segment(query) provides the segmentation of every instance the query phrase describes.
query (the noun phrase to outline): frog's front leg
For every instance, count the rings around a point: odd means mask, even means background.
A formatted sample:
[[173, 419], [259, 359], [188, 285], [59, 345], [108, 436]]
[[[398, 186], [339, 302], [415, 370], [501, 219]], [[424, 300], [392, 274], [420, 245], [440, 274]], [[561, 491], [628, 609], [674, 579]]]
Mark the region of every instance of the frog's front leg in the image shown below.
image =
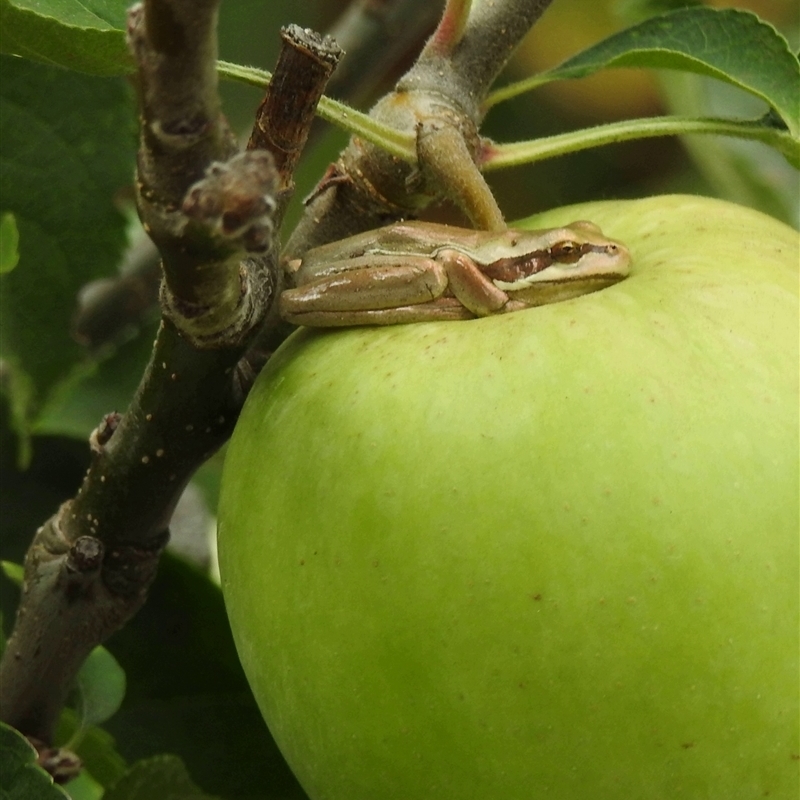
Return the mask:
[[286, 320], [296, 324], [316, 326], [329, 326], [363, 324], [393, 324], [395, 320], [381, 320], [380, 311], [409, 307], [430, 303], [443, 295], [448, 283], [448, 277], [444, 266], [430, 257], [409, 255], [373, 255], [333, 262], [327, 267], [324, 275], [307, 281], [293, 289], [283, 291], [280, 300], [280, 314]]
[[443, 249], [437, 254], [437, 258], [445, 269], [451, 294], [475, 316], [487, 316], [505, 311], [515, 310], [525, 306], [515, 301], [511, 301], [506, 293], [494, 285], [490, 279], [482, 273], [470, 257], [456, 249]]

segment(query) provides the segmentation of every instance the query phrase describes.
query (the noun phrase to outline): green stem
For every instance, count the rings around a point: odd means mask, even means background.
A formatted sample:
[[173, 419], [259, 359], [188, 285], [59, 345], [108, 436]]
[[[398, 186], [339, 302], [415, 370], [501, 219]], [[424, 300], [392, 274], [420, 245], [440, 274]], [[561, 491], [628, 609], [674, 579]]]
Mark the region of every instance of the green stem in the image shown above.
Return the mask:
[[760, 141], [779, 150], [790, 163], [796, 166], [800, 163], [800, 142], [792, 137], [788, 132], [766, 126], [756, 121], [744, 121], [716, 118], [660, 117], [626, 120], [531, 141], [489, 146], [481, 164], [482, 171], [489, 171], [538, 161], [594, 147], [628, 140], [673, 135], [700, 134], [722, 135]]
[[[628, 140], [663, 136], [692, 134], [721, 135], [760, 141], [778, 150], [793, 166], [800, 167], [800, 142], [785, 131], [764, 125], [758, 121], [744, 121], [719, 118], [698, 118], [674, 116], [625, 120], [531, 141], [489, 146], [480, 166], [484, 172], [538, 161], [594, 147]], [[330, 98], [322, 97], [318, 107], [319, 116], [334, 124], [359, 136], [407, 162], [416, 164], [416, 144], [414, 136], [400, 132], [378, 122], [366, 115]], [[219, 76], [262, 88], [267, 86], [272, 75], [267, 71], [220, 61], [218, 67]], [[490, 100], [498, 101], [499, 93], [495, 93]]]
[[[409, 163], [416, 163], [416, 140], [414, 135], [400, 132], [377, 122], [367, 115], [333, 99], [323, 96], [318, 103], [317, 112], [320, 117], [345, 130], [362, 137], [393, 155]], [[268, 86], [272, 76], [269, 71], [222, 61], [218, 61], [218, 73], [220, 77], [264, 89]]]
[[490, 93], [484, 101], [482, 108], [486, 113], [493, 106], [541, 86], [559, 79], [542, 75], [536, 75], [523, 80], [507, 85]]

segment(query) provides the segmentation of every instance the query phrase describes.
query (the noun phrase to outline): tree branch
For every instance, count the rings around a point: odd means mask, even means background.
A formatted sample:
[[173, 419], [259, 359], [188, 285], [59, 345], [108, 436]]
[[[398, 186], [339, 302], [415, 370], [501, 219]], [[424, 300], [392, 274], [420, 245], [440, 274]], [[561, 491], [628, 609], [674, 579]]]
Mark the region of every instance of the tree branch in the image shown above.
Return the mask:
[[357, 106], [375, 97], [376, 88], [380, 85], [387, 86], [389, 76], [399, 77], [402, 67], [418, 54], [420, 45], [433, 30], [442, 12], [443, 2], [427, 0], [359, 0], [350, 4], [328, 33], [338, 44], [346, 55], [326, 89], [328, 96], [345, 99]]
[[[333, 39], [339, 46], [339, 53], [347, 55], [337, 65], [326, 87], [326, 93], [355, 102], [373, 99], [378, 85], [387, 83], [392, 72], [398, 73], [401, 65], [415, 55], [426, 35], [433, 30], [444, 3], [427, 0], [361, 0], [350, 4], [329, 32], [328, 46]], [[112, 340], [126, 327], [140, 325], [142, 317], [156, 307], [160, 274], [157, 259], [150, 258], [152, 243], [148, 238], [144, 247], [135, 248], [125, 259], [130, 261], [119, 275], [91, 283], [82, 294], [73, 325], [73, 334], [77, 340], [95, 349]], [[282, 217], [284, 201], [292, 186], [283, 179], [284, 166], [280, 154], [281, 149], [300, 151], [300, 142], [289, 145], [270, 141], [254, 128], [248, 148], [255, 146], [270, 150], [276, 157], [279, 176], [278, 205], [274, 215], [276, 227]], [[306, 56], [293, 57], [285, 51], [278, 59], [289, 58], [285, 71], [278, 64], [276, 77], [284, 73], [301, 79], [308, 68], [309, 74], [323, 66], [326, 56], [322, 55], [319, 64], [305, 64]], [[303, 99], [302, 93], [296, 104], [264, 100], [263, 109], [268, 104], [272, 111], [259, 113], [259, 119], [272, 119], [276, 110], [280, 116], [297, 108], [312, 107], [313, 98]], [[284, 52], [290, 43], [284, 38]], [[266, 124], [257, 120], [256, 128]], [[320, 127], [318, 121], [310, 134]], [[303, 37], [311, 32], [302, 30]]]
[[[168, 536], [168, 524], [180, 494], [194, 471], [230, 436], [244, 398], [243, 383], [249, 381], [249, 362], [239, 360], [253, 340], [275, 296], [277, 273], [272, 218], [278, 181], [270, 154], [262, 149], [236, 155], [216, 98], [215, 55], [216, 0], [150, 0], [129, 12], [130, 43], [139, 61], [139, 88], [142, 116], [137, 185], [140, 213], [163, 256], [162, 322], [146, 372], [126, 415], [109, 414], [91, 436], [93, 460], [79, 492], [37, 531], [26, 557], [22, 598], [13, 632], [0, 663], [0, 705], [2, 719], [28, 735], [47, 743], [80, 665], [91, 650], [119, 628], [142, 606]], [[281, 76], [289, 99], [274, 98], [289, 108], [274, 129], [272, 141], [282, 142], [288, 129], [302, 142], [327, 75], [321, 72], [318, 85], [296, 92], [289, 76]], [[262, 255], [242, 259], [248, 250]], [[297, 76], [305, 69], [295, 64]]]
[[398, 91], [420, 91], [444, 94], [477, 124], [481, 121], [483, 113], [480, 107], [492, 84], [506, 64], [522, 39], [547, 8], [553, 0], [499, 0], [495, 2], [477, 2], [471, 10], [463, 34], [454, 42], [444, 47], [435, 34], [429, 41], [417, 62], [398, 83]]
[[[279, 180], [280, 207], [276, 216], [280, 222], [287, 201], [293, 190], [292, 176], [314, 120], [314, 112], [323, 90], [344, 52], [332, 38], [320, 36], [314, 32], [291, 24], [281, 30], [283, 44], [274, 75], [256, 115], [256, 119], [247, 146], [248, 150], [260, 148], [269, 150], [273, 155]], [[304, 109], [306, 114], [297, 114], [298, 109]]]
[[442, 21], [415, 64], [398, 83], [397, 90], [379, 101], [369, 115], [385, 124], [418, 137], [418, 165], [410, 165], [355, 137], [319, 184], [314, 195], [285, 248], [285, 258], [299, 258], [307, 249], [418, 213], [434, 199], [446, 196], [454, 200], [479, 228], [502, 228], [502, 216], [476, 165], [483, 149], [477, 129], [482, 119], [482, 102], [492, 82], [524, 35], [552, 0], [498, 0], [493, 3], [478, 3], [473, 11], [465, 0], [449, 0]]

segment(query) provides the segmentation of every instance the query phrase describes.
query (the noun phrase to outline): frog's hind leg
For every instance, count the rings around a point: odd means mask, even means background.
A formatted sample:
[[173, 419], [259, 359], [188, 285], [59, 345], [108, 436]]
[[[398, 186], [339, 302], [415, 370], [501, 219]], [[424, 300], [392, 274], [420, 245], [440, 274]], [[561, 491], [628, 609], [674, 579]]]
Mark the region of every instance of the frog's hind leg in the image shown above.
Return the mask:
[[442, 295], [447, 287], [447, 276], [443, 267], [431, 259], [420, 257], [405, 257], [402, 263], [380, 264], [342, 271], [312, 280], [294, 289], [283, 291], [280, 300], [281, 315], [290, 322], [296, 321], [292, 318], [307, 312], [342, 312], [376, 310], [429, 302]]
[[315, 311], [293, 314], [289, 320], [295, 324], [314, 327], [379, 326], [438, 321], [474, 319], [474, 315], [453, 297], [440, 297], [432, 302], [393, 308], [371, 310], [327, 312]]

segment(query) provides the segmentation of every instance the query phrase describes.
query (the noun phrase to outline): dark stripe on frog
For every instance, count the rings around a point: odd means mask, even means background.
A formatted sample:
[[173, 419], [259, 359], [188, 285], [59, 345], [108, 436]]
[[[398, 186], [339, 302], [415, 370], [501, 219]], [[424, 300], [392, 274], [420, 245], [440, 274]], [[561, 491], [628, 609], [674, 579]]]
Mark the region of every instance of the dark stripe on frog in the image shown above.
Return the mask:
[[520, 256], [503, 258], [482, 267], [481, 270], [489, 279], [512, 283], [542, 271], [554, 263], [575, 263], [585, 254], [597, 248], [588, 242], [572, 250], [569, 258], [554, 258], [551, 249], [538, 251]]

